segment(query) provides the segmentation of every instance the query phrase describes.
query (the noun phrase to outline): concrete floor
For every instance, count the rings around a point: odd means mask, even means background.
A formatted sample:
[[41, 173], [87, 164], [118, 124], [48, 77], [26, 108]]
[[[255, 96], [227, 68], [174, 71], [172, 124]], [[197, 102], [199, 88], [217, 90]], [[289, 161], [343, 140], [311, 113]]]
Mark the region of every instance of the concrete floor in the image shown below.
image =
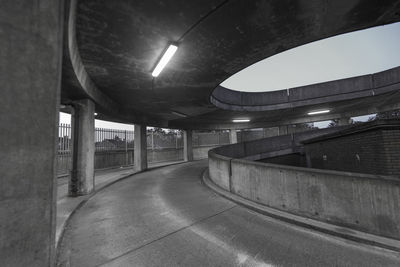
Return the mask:
[[138, 174], [114, 184], [99, 192], [77, 211], [70, 222], [61, 245], [58, 260], [58, 266], [243, 266], [400, 266], [400, 255], [376, 249], [349, 241], [345, 241], [278, 221], [243, 208], [217, 195], [201, 183], [201, 175], [207, 165], [206, 160], [165, 167]]
[[[84, 201], [91, 197], [88, 195], [76, 197], [68, 197], [68, 181], [69, 177], [63, 177], [57, 179], [58, 186], [57, 199], [57, 210], [56, 233], [56, 244], [58, 245], [59, 240], [62, 234], [66, 223], [68, 219], [77, 207]], [[95, 191], [100, 190], [104, 187], [120, 179], [129, 175], [137, 173], [131, 165], [129, 167], [100, 170], [95, 170]], [[170, 161], [168, 162], [164, 162], [150, 163], [148, 168], [155, 168], [159, 167], [174, 164], [181, 163], [184, 161]]]

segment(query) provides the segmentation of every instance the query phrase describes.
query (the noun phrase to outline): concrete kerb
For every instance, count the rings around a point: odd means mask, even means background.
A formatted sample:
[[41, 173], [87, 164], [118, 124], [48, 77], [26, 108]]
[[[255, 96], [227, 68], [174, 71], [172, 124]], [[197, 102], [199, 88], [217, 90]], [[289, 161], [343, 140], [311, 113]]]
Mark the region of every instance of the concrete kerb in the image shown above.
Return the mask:
[[126, 179], [134, 175], [149, 171], [155, 170], [159, 168], [186, 163], [186, 161], [181, 161], [183, 162], [178, 162], [170, 164], [168, 164], [160, 166], [152, 167], [142, 171], [135, 171], [131, 173], [121, 177], [114, 181], [103, 185], [99, 187], [92, 192], [91, 194], [79, 197], [82, 198], [81, 202], [77, 205], [69, 215], [65, 222], [62, 226], [62, 228], [61, 232], [58, 237], [58, 239], [56, 235], [56, 242], [55, 240], [56, 250], [56, 258], [58, 258], [59, 248], [60, 244], [62, 243], [61, 241], [63, 240], [66, 228], [68, 227], [73, 216], [80, 208], [84, 206], [84, 204], [99, 192], [112, 185], [116, 183]]
[[292, 224], [316, 231], [324, 233], [340, 239], [343, 241], [351, 241], [370, 246], [390, 252], [400, 252], [400, 241], [370, 234], [352, 229], [327, 223], [299, 216], [268, 207], [251, 201], [227, 191], [221, 188], [211, 181], [208, 168], [206, 168], [202, 176], [202, 181], [205, 185], [218, 194], [240, 205], [264, 215]]

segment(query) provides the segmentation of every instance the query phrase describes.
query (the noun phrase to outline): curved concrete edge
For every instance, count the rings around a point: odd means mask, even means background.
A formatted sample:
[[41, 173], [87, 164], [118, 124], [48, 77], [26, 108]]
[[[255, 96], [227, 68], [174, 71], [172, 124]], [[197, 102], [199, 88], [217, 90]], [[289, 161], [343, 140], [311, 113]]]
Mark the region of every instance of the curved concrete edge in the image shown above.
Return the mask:
[[66, 16], [66, 23], [65, 36], [64, 36], [66, 44], [65, 48], [68, 55], [69, 62], [75, 75], [76, 79], [84, 93], [90, 98], [97, 104], [109, 110], [119, 110], [118, 105], [114, 101], [99, 90], [88, 74], [81, 59], [76, 38], [76, 24], [77, 10], [78, 0], [70, 0], [65, 2]]
[[361, 98], [374, 96], [399, 90], [400, 84], [400, 67], [395, 67], [380, 72], [331, 81], [273, 91], [261, 92], [253, 92], [237, 91], [226, 88], [220, 85], [215, 88], [210, 97], [210, 102], [221, 109], [239, 111], [266, 111], [284, 109], [330, 103], [330, 102]]
[[327, 234], [343, 239], [352, 241], [382, 249], [388, 250], [391, 252], [400, 252], [400, 241], [388, 238], [370, 234], [352, 229], [323, 222], [285, 212], [262, 205], [231, 193], [221, 188], [211, 181], [208, 168], [206, 168], [202, 176], [202, 180], [205, 185], [218, 194], [240, 205], [264, 215], [292, 224]]
[[100, 89], [93, 80], [88, 73], [81, 57], [78, 45], [76, 30], [77, 10], [78, 0], [67, 0], [65, 3], [65, 11], [66, 15], [65, 19], [64, 40], [64, 52], [65, 56], [63, 60], [63, 70], [68, 69], [73, 77], [75, 83], [82, 94], [78, 99], [69, 99], [66, 101], [60, 100], [65, 104], [71, 105], [70, 101], [78, 100], [84, 96], [93, 100], [96, 104], [96, 110], [100, 111], [98, 119], [113, 121], [115, 122], [136, 123], [152, 125], [158, 125], [162, 127], [167, 127], [167, 121], [162, 119], [158, 119], [148, 115], [144, 114], [138, 110], [129, 110], [122, 107], [109, 96]]
[[64, 237], [65, 231], [74, 215], [79, 209], [85, 205], [87, 201], [88, 201], [98, 193], [103, 190], [116, 183], [141, 173], [154, 170], [159, 168], [186, 163], [185, 161], [181, 161], [183, 162], [178, 162], [164, 165], [160, 166], [152, 167], [142, 171], [134, 171], [131, 173], [123, 176], [109, 183], [104, 184], [98, 187], [95, 191], [90, 194], [74, 198], [77, 202], [70, 213], [68, 214], [66, 219], [62, 223], [60, 227], [61, 230], [56, 234], [55, 246], [57, 258], [58, 257], [59, 249], [61, 243]]

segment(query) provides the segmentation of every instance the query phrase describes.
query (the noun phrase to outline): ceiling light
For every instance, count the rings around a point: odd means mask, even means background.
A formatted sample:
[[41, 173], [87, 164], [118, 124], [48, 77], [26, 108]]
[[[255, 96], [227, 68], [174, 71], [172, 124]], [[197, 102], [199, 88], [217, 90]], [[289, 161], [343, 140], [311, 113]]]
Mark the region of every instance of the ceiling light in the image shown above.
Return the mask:
[[319, 114], [328, 113], [331, 111], [329, 110], [320, 110], [318, 111], [313, 111], [308, 113], [308, 115], [314, 115]]
[[154, 77], [157, 77], [161, 72], [170, 60], [177, 50], [179, 48], [175, 45], [170, 45], [160, 60], [157, 64], [155, 68], [152, 73], [153, 78]]
[[249, 119], [233, 119], [232, 122], [237, 123], [245, 122], [249, 122], [251, 120]]

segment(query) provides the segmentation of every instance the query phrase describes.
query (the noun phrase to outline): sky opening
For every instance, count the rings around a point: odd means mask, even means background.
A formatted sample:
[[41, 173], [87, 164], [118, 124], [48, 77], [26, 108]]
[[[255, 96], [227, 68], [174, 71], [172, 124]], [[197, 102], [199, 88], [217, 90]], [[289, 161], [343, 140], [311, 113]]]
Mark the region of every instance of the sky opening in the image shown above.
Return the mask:
[[278, 54], [258, 62], [246, 68], [227, 79], [221, 85], [232, 90], [252, 92], [273, 91], [329, 81], [374, 73], [386, 70], [400, 65], [400, 23], [386, 25], [340, 35], [303, 45]]

